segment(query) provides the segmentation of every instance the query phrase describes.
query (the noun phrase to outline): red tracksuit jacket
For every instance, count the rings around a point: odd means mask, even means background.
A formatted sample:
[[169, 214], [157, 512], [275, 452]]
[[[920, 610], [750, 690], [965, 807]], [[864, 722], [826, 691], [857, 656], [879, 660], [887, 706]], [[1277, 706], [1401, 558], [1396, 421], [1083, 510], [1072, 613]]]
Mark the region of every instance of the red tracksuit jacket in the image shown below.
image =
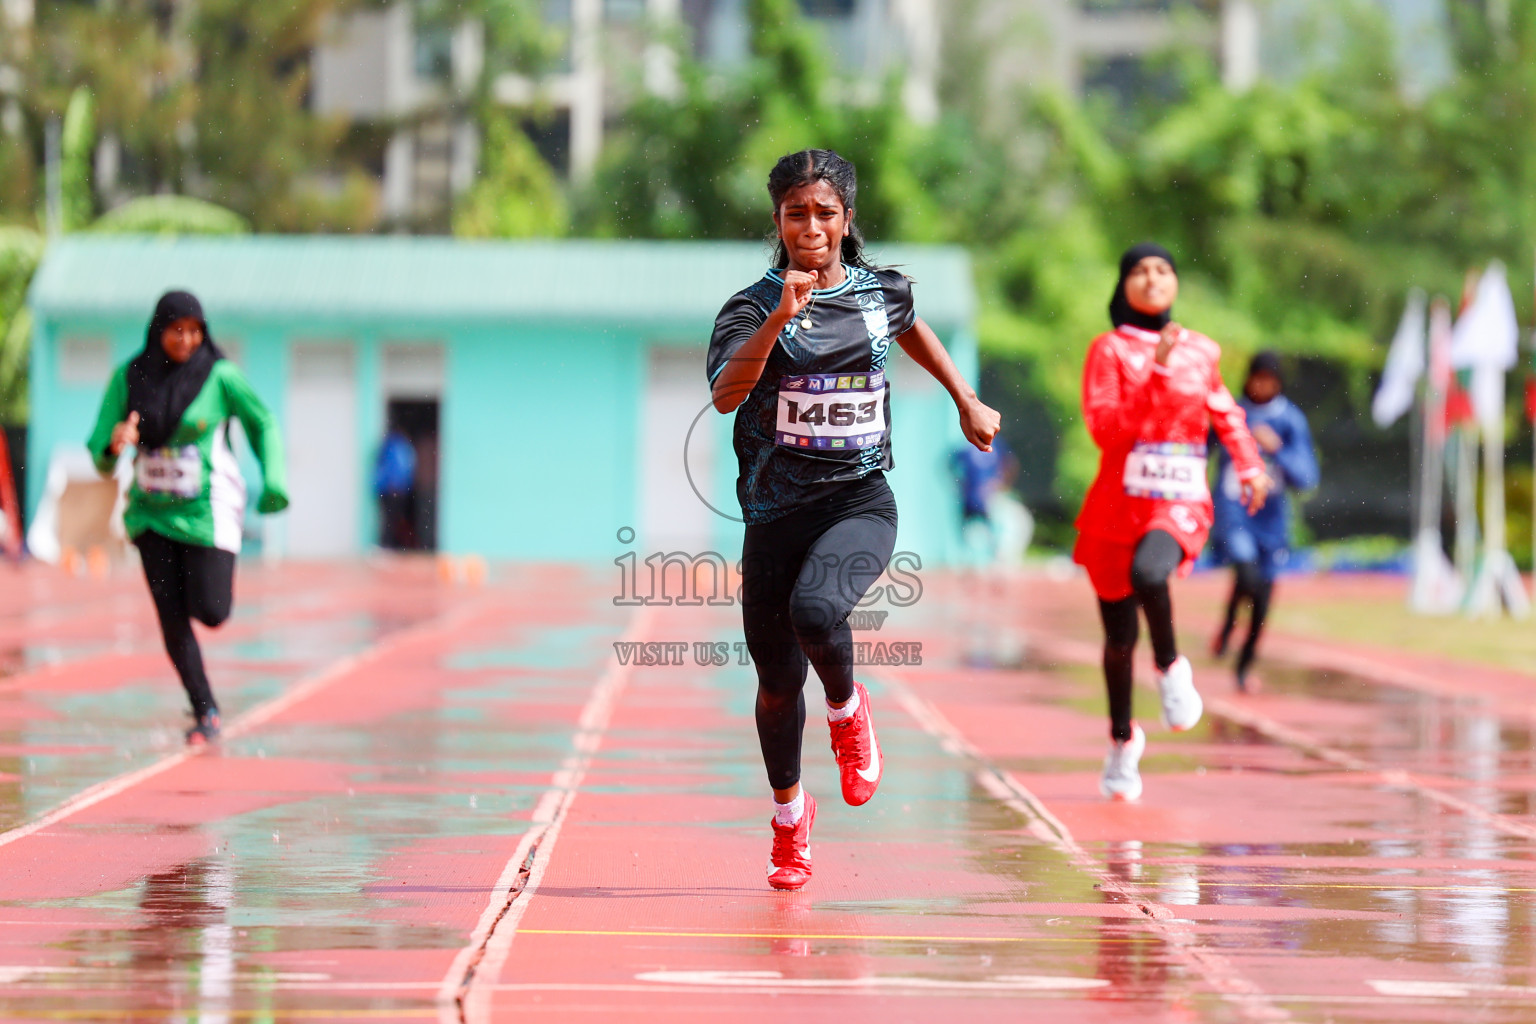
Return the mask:
[[1204, 466], [1206, 440], [1212, 427], [1231, 455], [1240, 480], [1247, 481], [1263, 473], [1263, 464], [1242, 410], [1224, 384], [1219, 373], [1219, 345], [1193, 330], [1171, 351], [1167, 367], [1154, 363], [1159, 334], [1125, 324], [1095, 339], [1086, 358], [1082, 399], [1087, 428], [1101, 451], [1100, 469], [1075, 524], [1080, 533], [1106, 543], [1133, 545], [1152, 529], [1165, 529], [1177, 539], [1190, 560], [1197, 556], [1214, 519]]

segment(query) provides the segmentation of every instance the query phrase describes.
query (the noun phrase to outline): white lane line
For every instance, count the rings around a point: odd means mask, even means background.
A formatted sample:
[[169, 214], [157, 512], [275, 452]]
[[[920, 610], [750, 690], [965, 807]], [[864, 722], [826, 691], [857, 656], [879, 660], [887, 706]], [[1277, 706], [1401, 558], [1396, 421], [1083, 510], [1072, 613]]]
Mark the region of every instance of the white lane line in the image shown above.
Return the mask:
[[661, 970], [636, 974], [635, 980], [683, 986], [713, 987], [728, 986], [758, 988], [779, 991], [852, 989], [857, 990], [888, 990], [971, 991], [1002, 990], [1015, 992], [1038, 991], [1088, 990], [1106, 987], [1111, 983], [1104, 979], [1064, 976], [1004, 975], [974, 981], [916, 976], [893, 976], [871, 975], [843, 978], [789, 978], [779, 971], [739, 971], [717, 970], [674, 971]]
[[[531, 823], [502, 872], [467, 944], [460, 950], [438, 988], [439, 1021], [445, 1024], [490, 1020], [490, 999], [522, 919], [545, 874], [561, 830], [612, 717], [616, 705], [629, 680], [633, 666], [620, 664], [616, 658], [595, 684], [581, 712], [571, 749], [551, 778], [550, 786], [536, 804]], [[639, 609], [619, 642], [634, 642], [644, 638], [653, 614], [649, 605]]]
[[[1281, 745], [1291, 747], [1306, 755], [1350, 772], [1373, 776], [1389, 789], [1422, 797], [1509, 835], [1529, 840], [1536, 840], [1536, 828], [1482, 807], [1420, 781], [1405, 770], [1387, 768], [1316, 740], [1304, 733], [1258, 712], [1238, 706], [1227, 698], [1205, 697], [1205, 708], [1211, 714], [1252, 730]], [[1079, 641], [1048, 639], [1038, 643], [1039, 648], [1064, 661], [1096, 663], [1099, 657], [1098, 649]], [[1372, 680], [1378, 685], [1396, 685], [1382, 680]], [[1371, 678], [1360, 671], [1354, 671], [1363, 678]]]
[[1189, 922], [1176, 919], [1174, 911], [1150, 898], [1141, 888], [1115, 877], [1100, 860], [1086, 851], [1044, 804], [1010, 773], [994, 765], [935, 707], [912, 690], [892, 672], [879, 677], [907, 713], [940, 742], [945, 752], [978, 764], [976, 780], [990, 795], [1023, 816], [1030, 833], [1066, 856], [1075, 866], [1096, 878], [1099, 890], [1117, 896], [1144, 914], [1151, 928], [1160, 934], [1176, 957], [1197, 973], [1246, 1020], [1257, 1022], [1281, 1022], [1293, 1020], [1289, 1013], [1275, 1004], [1259, 986], [1242, 975], [1225, 956], [1201, 944], [1199, 936]]
[[[802, 988], [776, 988], [766, 985], [724, 984], [708, 986], [665, 984], [609, 983], [596, 982], [567, 983], [538, 983], [500, 984], [495, 987], [497, 992], [540, 993], [628, 993], [698, 995], [703, 993], [766, 996], [778, 995], [811, 994], [821, 998], [840, 997], [866, 997], [874, 993], [886, 998], [897, 997], [953, 996], [953, 990], [916, 988], [872, 990], [860, 987]], [[1391, 995], [1301, 994], [1270, 994], [1270, 1001], [1317, 1006], [1357, 1006], [1400, 1011], [1407, 1007], [1425, 1007], [1424, 996]], [[976, 987], [968, 991], [981, 998], [992, 994], [1016, 1000], [1031, 997], [1031, 991], [1038, 991], [1043, 998], [1055, 998], [1059, 991], [1046, 988], [1031, 990]], [[1481, 1002], [1496, 1000], [1527, 1001], [1529, 997], [1519, 992], [1483, 991], [1483, 987], [1475, 987], [1466, 995]], [[1165, 1002], [1161, 997], [1131, 995], [1118, 1000], [1128, 1007], [1150, 1004], [1166, 1009]], [[1486, 986], [1487, 989], [1515, 989], [1511, 986]], [[1395, 1016], [1380, 1019], [1396, 1020]]]
[[1536, 991], [1534, 987], [1471, 982], [1396, 980], [1369, 980], [1365, 983], [1380, 995], [1418, 999], [1456, 999], [1473, 997], [1529, 1000], [1536, 996]]
[[1529, 840], [1536, 840], [1536, 828], [1522, 823], [1419, 781], [1405, 770], [1387, 769], [1349, 753], [1316, 741], [1296, 730], [1259, 713], [1238, 707], [1224, 698], [1209, 698], [1206, 703], [1207, 710], [1234, 723], [1254, 730], [1272, 741], [1292, 747], [1309, 756], [1352, 772], [1374, 776], [1391, 789], [1420, 796], [1510, 835]]
[[[345, 657], [315, 674], [301, 680], [278, 695], [235, 718], [224, 730], [225, 737], [235, 738], [247, 733], [349, 674], [392, 653], [402, 646], [438, 631], [455, 627], [468, 617], [481, 611], [489, 602], [480, 600], [391, 635], [378, 645]], [[97, 783], [68, 798], [38, 818], [0, 834], [0, 847], [19, 841], [59, 823], [78, 813], [112, 798], [199, 755], [201, 751], [182, 749], [144, 767]]]

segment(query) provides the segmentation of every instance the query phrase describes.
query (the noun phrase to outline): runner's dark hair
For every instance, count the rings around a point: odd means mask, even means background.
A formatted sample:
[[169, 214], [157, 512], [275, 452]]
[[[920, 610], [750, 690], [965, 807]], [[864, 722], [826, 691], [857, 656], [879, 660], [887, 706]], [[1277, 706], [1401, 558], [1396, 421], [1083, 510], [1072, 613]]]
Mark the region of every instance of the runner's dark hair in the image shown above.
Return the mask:
[[[856, 204], [857, 175], [854, 165], [831, 150], [807, 149], [781, 157], [768, 176], [768, 191], [776, 212], [791, 190], [818, 181], [825, 181], [835, 190], [846, 209], [852, 214]], [[844, 264], [873, 270], [881, 268], [870, 262], [864, 251], [864, 240], [856, 225], [851, 222], [841, 244], [841, 259]], [[774, 266], [780, 270], [789, 266], [787, 250], [776, 234], [771, 238], [775, 245]]]

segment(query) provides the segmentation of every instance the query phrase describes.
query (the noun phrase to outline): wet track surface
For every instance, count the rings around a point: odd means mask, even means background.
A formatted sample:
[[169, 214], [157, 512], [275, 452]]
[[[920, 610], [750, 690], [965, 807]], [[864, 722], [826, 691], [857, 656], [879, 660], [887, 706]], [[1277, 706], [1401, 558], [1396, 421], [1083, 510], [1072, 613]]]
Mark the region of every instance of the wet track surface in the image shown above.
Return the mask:
[[[1194, 1021], [1527, 1021], [1536, 1018], [1536, 827], [1531, 708], [1519, 674], [1277, 635], [1262, 694], [1242, 697], [1197, 660], [1209, 716], [1188, 735], [1161, 730], [1151, 689], [1137, 695], [1150, 740], [1139, 804], [1106, 804], [1096, 792], [1105, 734], [1091, 598], [1084, 583], [1033, 578], [998, 589], [928, 578], [922, 600], [858, 639], [922, 642], [923, 665], [871, 667], [867, 675], [888, 766], [879, 796], [861, 809], [841, 804], [820, 716], [808, 716], [806, 787], [820, 799], [813, 882], [800, 893], [773, 893], [763, 881], [770, 809], [751, 723], [752, 669], [736, 664], [620, 665], [615, 641], [737, 642], [735, 607], [616, 608], [608, 576], [552, 567], [503, 567], [480, 589], [443, 585], [426, 563], [370, 566], [243, 568], [236, 617], [205, 645], [231, 734], [219, 751], [187, 757], [179, 745], [184, 713], [137, 579], [91, 582], [29, 569], [0, 595], [0, 1019], [179, 1020], [580, 1019]], [[1194, 582], [1179, 591], [1183, 623], [1200, 628], [1215, 591]]]

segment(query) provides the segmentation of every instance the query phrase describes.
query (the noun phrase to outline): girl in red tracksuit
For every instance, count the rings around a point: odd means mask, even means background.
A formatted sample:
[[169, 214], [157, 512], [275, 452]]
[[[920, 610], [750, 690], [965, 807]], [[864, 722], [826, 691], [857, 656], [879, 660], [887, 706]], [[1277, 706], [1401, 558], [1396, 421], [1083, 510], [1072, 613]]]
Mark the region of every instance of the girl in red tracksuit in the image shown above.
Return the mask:
[[1261, 507], [1271, 486], [1242, 411], [1220, 379], [1218, 344], [1171, 321], [1170, 311], [1179, 287], [1173, 256], [1159, 245], [1144, 243], [1125, 252], [1109, 313], [1116, 329], [1097, 338], [1090, 348], [1084, 372], [1083, 405], [1088, 430], [1101, 451], [1100, 468], [1076, 522], [1079, 535], [1073, 559], [1085, 567], [1097, 596], [1106, 636], [1103, 660], [1111, 721], [1111, 742], [1100, 784], [1105, 797], [1130, 800], [1140, 796], [1139, 760], [1146, 736], [1132, 720], [1133, 655], [1138, 633], [1137, 607], [1145, 612], [1152, 641], [1165, 724], [1178, 732], [1195, 726], [1203, 709], [1188, 660], [1177, 653], [1168, 580], [1175, 571], [1186, 576], [1203, 546], [1214, 517], [1206, 470], [1206, 438], [1212, 428], [1230, 453], [1249, 509]]

